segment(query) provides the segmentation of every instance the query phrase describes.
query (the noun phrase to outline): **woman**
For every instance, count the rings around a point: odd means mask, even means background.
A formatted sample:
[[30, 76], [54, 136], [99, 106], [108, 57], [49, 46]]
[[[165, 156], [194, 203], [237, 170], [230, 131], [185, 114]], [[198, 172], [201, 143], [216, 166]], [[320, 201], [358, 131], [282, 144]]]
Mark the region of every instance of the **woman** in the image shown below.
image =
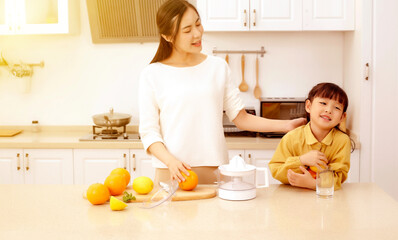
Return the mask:
[[156, 20], [160, 35], [160, 42], [157, 52], [150, 65], [143, 70], [140, 81], [140, 125], [139, 130], [143, 144], [148, 153], [153, 155], [153, 164], [156, 168], [155, 182], [168, 180], [170, 177], [180, 182], [185, 180], [181, 172], [188, 174], [187, 169], [191, 169], [199, 175], [199, 183], [212, 183], [217, 180], [214, 172], [218, 166], [227, 162], [228, 158], [222, 123], [223, 109], [238, 128], [251, 131], [267, 132], [271, 131], [286, 132], [295, 128], [305, 123], [305, 119], [286, 120], [271, 120], [247, 114], [239, 96], [239, 90], [231, 85], [230, 69], [225, 61], [217, 57], [201, 54], [203, 29], [199, 15], [194, 6], [183, 0], [169, 0], [162, 5], [158, 11]]

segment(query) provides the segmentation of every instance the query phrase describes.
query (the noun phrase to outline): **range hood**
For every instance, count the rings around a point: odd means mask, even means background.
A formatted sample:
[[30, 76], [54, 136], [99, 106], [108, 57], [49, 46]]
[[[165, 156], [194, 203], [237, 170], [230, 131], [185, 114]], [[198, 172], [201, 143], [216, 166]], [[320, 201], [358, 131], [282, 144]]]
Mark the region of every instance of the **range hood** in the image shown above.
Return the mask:
[[159, 38], [156, 25], [156, 13], [158, 9], [165, 0], [87, 0], [87, 6], [92, 39], [92, 43], [116, 43], [139, 42], [157, 42]]

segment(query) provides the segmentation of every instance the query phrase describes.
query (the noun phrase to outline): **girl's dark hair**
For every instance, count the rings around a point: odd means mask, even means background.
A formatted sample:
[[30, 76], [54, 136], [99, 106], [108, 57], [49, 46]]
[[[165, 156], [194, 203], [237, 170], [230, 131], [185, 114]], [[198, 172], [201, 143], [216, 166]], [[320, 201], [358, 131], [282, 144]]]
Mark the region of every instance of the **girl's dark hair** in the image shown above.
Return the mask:
[[[185, 13], [188, 8], [192, 8], [199, 16], [197, 9], [190, 3], [184, 0], [168, 0], [162, 4], [158, 10], [156, 17], [156, 21], [160, 38], [159, 46], [155, 55], [151, 62], [152, 63], [158, 62], [168, 58], [171, 54], [173, 49], [173, 44], [177, 35], [183, 14]], [[172, 41], [168, 42], [161, 35], [170, 36]]]
[[324, 82], [326, 83], [320, 83], [313, 87], [309, 93], [307, 98], [311, 103], [315, 97], [326, 98], [331, 99], [337, 101], [341, 104], [343, 105], [343, 112], [346, 112], [348, 105], [348, 99], [347, 95], [344, 90], [337, 85], [332, 83]]

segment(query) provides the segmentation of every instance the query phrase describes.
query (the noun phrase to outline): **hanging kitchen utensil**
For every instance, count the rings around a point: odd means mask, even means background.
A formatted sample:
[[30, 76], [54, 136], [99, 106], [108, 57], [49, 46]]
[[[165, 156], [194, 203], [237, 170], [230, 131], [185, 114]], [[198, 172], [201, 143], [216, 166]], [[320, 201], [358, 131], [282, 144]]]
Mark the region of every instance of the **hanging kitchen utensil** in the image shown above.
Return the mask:
[[253, 92], [254, 93], [254, 97], [258, 99], [260, 99], [261, 95], [261, 90], [259, 86], [259, 60], [257, 55], [256, 60], [256, 85]]
[[227, 63], [228, 65], [229, 63], [229, 56], [230, 55], [226, 54], [225, 60]]
[[242, 75], [242, 81], [240, 85], [239, 84], [239, 88], [241, 92], [244, 92], [248, 90], [248, 85], [245, 81], [244, 77], [245, 67], [245, 58], [243, 54], [242, 55], [241, 59]]

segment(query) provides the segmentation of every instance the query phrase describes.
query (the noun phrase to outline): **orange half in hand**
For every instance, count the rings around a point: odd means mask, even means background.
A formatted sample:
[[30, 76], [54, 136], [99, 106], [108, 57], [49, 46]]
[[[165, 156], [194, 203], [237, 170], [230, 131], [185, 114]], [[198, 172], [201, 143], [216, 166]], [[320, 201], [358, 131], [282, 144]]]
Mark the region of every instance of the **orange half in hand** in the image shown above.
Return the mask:
[[188, 191], [192, 190], [197, 186], [198, 182], [198, 177], [196, 173], [191, 170], [188, 170], [189, 174], [189, 176], [186, 176], [182, 171], [181, 173], [185, 179], [185, 181], [179, 183], [179, 187], [184, 190]]

